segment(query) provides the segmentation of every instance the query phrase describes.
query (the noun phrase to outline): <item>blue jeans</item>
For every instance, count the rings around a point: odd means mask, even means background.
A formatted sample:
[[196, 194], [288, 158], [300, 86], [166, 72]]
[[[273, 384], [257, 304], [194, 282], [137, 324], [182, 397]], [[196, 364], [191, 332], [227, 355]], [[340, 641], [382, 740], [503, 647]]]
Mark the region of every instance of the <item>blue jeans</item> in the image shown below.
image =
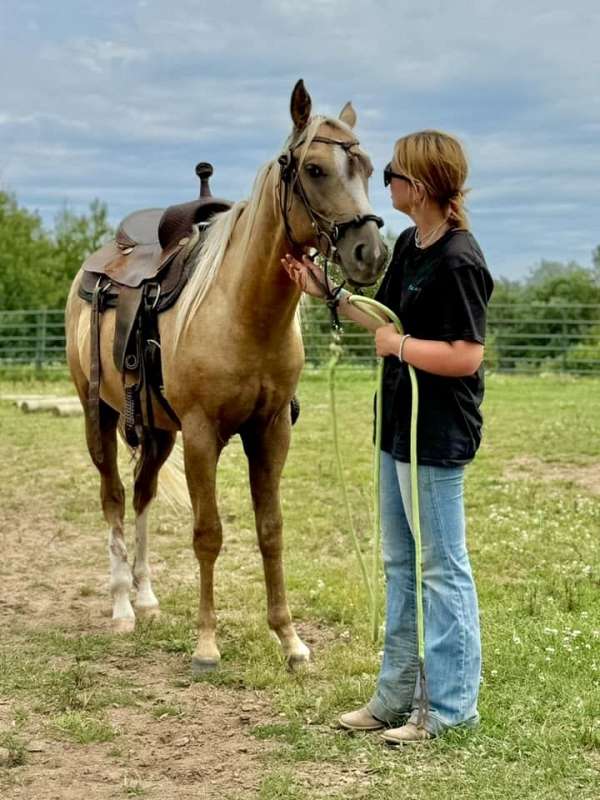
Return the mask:
[[[481, 651], [477, 597], [466, 546], [463, 495], [464, 467], [442, 467], [419, 465], [418, 471], [422, 544], [426, 682], [429, 706], [425, 727], [435, 736], [450, 727], [461, 725], [472, 726], [478, 723], [477, 703], [481, 666]], [[383, 659], [375, 693], [368, 706], [371, 715], [390, 724], [402, 723], [407, 716], [416, 724], [419, 699], [415, 580], [415, 553], [412, 531], [410, 464], [396, 461], [387, 452], [381, 452], [381, 511], [384, 567], [386, 579], [386, 627]]]

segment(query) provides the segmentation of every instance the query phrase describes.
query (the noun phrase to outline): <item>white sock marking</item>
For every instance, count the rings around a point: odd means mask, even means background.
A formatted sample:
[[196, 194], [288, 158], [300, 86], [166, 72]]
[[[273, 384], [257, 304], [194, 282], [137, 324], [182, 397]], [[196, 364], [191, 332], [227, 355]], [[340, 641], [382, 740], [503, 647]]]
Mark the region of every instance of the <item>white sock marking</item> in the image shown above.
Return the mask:
[[135, 557], [133, 569], [134, 581], [137, 590], [136, 607], [141, 608], [158, 607], [159, 603], [152, 589], [150, 577], [150, 569], [148, 555], [148, 536], [147, 529], [149, 506], [147, 506], [136, 518], [136, 544]]
[[109, 554], [111, 573], [110, 587], [113, 604], [113, 619], [136, 619], [130, 600], [129, 595], [133, 582], [130, 568], [127, 559], [127, 553], [122, 530], [113, 527], [109, 533]]

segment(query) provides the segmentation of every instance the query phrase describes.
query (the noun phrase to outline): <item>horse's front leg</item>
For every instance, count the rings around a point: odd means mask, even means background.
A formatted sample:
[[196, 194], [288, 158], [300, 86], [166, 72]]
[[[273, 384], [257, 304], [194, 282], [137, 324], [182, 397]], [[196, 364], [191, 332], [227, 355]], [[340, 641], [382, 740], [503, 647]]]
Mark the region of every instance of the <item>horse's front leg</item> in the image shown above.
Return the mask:
[[209, 421], [203, 415], [199, 414], [185, 419], [182, 428], [186, 476], [192, 502], [193, 516], [193, 544], [200, 571], [200, 586], [198, 640], [192, 659], [192, 673], [197, 674], [216, 669], [220, 661], [220, 654], [216, 644], [216, 615], [214, 605], [214, 566], [222, 545], [222, 528], [216, 504], [216, 468], [220, 450], [215, 430]]
[[292, 622], [286, 596], [282, 553], [283, 549], [282, 518], [279, 496], [279, 487], [281, 475], [289, 447], [291, 426], [288, 406], [284, 412], [268, 422], [251, 424], [242, 434], [245, 452], [248, 457], [251, 487], [259, 546], [262, 554], [267, 596], [268, 624], [278, 637], [288, 664], [292, 668], [307, 663], [310, 655], [309, 649], [298, 636]]

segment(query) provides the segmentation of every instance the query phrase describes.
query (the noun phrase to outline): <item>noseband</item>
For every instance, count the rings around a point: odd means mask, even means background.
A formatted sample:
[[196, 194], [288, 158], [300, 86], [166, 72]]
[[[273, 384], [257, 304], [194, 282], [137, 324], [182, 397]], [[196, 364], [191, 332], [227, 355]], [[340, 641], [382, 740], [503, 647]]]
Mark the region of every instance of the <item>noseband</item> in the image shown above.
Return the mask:
[[[290, 191], [294, 191], [299, 197], [307, 213], [316, 236], [318, 251], [327, 259], [332, 258], [338, 241], [350, 227], [359, 227], [370, 221], [375, 222], [380, 229], [384, 223], [382, 218], [373, 214], [359, 215], [346, 220], [332, 220], [326, 217], [312, 207], [302, 184], [294, 151], [305, 142], [301, 141], [277, 159], [280, 166], [280, 185], [279, 189], [280, 205], [287, 236], [289, 240], [294, 246], [301, 247], [300, 243], [296, 241], [292, 233], [288, 217], [291, 203]], [[322, 136], [315, 136], [312, 141], [341, 147], [347, 153], [355, 146], [359, 144], [358, 140], [344, 141]]]

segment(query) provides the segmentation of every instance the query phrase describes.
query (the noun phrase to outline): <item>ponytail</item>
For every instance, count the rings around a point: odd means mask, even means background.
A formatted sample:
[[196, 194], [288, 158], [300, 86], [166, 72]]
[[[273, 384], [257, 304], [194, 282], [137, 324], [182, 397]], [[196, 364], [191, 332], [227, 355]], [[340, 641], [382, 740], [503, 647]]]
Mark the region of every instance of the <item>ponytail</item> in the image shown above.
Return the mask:
[[458, 189], [451, 194], [448, 200], [448, 222], [451, 227], [468, 230], [469, 226], [469, 222], [465, 206], [465, 191]]

